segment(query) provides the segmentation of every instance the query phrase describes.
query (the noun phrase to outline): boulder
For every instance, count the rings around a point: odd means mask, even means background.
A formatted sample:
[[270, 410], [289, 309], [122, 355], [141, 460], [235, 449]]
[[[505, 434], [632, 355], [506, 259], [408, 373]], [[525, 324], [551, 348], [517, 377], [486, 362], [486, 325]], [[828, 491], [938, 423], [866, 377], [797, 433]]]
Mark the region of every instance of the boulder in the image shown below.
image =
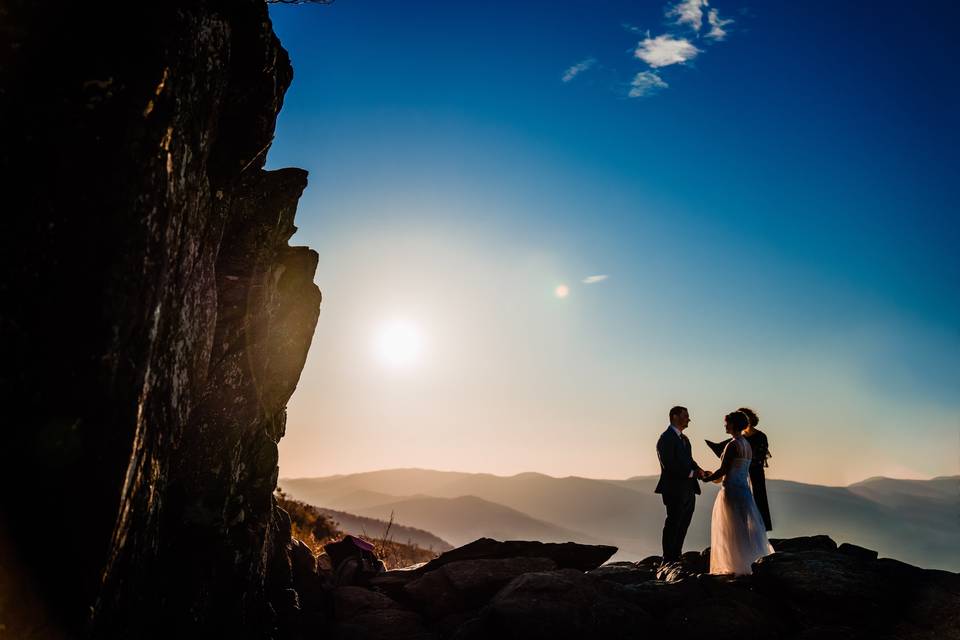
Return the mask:
[[291, 540], [290, 551], [290, 557], [294, 580], [302, 579], [308, 576], [315, 576], [317, 573], [317, 561], [310, 547], [300, 540], [295, 538]]
[[398, 569], [383, 572], [374, 576], [369, 579], [369, 586], [385, 593], [397, 599], [402, 599], [406, 597], [404, 590], [405, 585], [414, 580], [422, 576], [423, 572], [418, 570], [424, 567], [427, 563], [424, 562]]
[[645, 566], [638, 563], [623, 562], [605, 564], [589, 572], [588, 575], [620, 584], [624, 585], [640, 583], [656, 579], [656, 569], [650, 566]]
[[324, 552], [322, 552], [315, 557], [317, 564], [317, 569], [319, 573], [332, 573], [333, 570], [332, 561], [328, 555]]
[[743, 576], [703, 574], [695, 579], [702, 591], [705, 600], [735, 602], [750, 610], [754, 619], [763, 621], [762, 630], [773, 636], [784, 632], [783, 621], [789, 618], [790, 610], [782, 604], [776, 594], [761, 592], [755, 587], [753, 575]]
[[335, 637], [339, 640], [439, 640], [439, 635], [426, 629], [418, 615], [409, 611], [397, 609], [388, 609], [384, 610], [373, 611], [356, 616], [345, 622], [339, 624], [335, 630]]
[[707, 596], [714, 597], [730, 597], [738, 600], [742, 599], [738, 594], [753, 594], [753, 580], [752, 576], [740, 576], [728, 574], [702, 574], [697, 576], [696, 580]]
[[555, 562], [547, 558], [519, 558], [467, 560], [452, 562], [427, 573], [405, 585], [403, 590], [409, 598], [418, 604], [428, 617], [439, 618], [466, 609], [481, 606], [498, 591], [516, 577], [526, 573], [556, 569]]
[[403, 588], [405, 596], [430, 618], [439, 618], [468, 609], [482, 606], [498, 591], [517, 576], [537, 571], [549, 571], [556, 568], [556, 563], [548, 558], [496, 558], [498, 559], [464, 560], [450, 563], [426, 573], [414, 580], [405, 584]]
[[661, 580], [673, 582], [693, 577], [701, 573], [705, 573], [709, 570], [709, 566], [705, 563], [702, 555], [697, 552], [690, 552], [683, 555], [680, 560], [660, 565], [656, 570], [656, 577]]
[[455, 637], [461, 640], [486, 638], [535, 640], [541, 638], [551, 640], [573, 638], [616, 638], [621, 639], [646, 638], [656, 634], [657, 623], [643, 608], [631, 602], [622, 586], [594, 578], [572, 568], [555, 571], [528, 573], [518, 577], [498, 593], [482, 611], [478, 619], [464, 626]]
[[754, 566], [754, 578], [757, 591], [781, 602], [810, 637], [813, 628], [835, 629], [852, 628], [862, 635], [891, 635], [898, 638], [960, 639], [960, 575], [944, 571], [926, 570], [891, 559], [869, 560], [870, 554], [859, 553], [855, 554], [818, 551], [796, 553], [776, 553], [761, 559]]
[[873, 635], [850, 627], [842, 626], [815, 626], [804, 629], [798, 634], [794, 636], [794, 640], [869, 640]]
[[843, 543], [837, 548], [838, 552], [863, 560], [876, 560], [879, 552], [848, 543]]
[[665, 582], [657, 580], [628, 585], [624, 587], [625, 596], [632, 602], [653, 614], [657, 618], [663, 618], [676, 608], [689, 606], [706, 596], [704, 589], [697, 580], [690, 579], [676, 582]]
[[762, 613], [737, 600], [725, 598], [705, 598], [689, 605], [676, 608], [664, 619], [665, 636], [675, 640], [772, 640], [782, 637], [783, 629], [777, 620]]
[[300, 598], [301, 607], [305, 610], [319, 611], [327, 609], [329, 595], [324, 586], [324, 580], [326, 576], [319, 573], [316, 559], [311, 549], [306, 544], [299, 540], [293, 538], [289, 552], [293, 585]]
[[391, 570], [377, 575], [370, 578], [368, 582], [370, 587], [397, 599], [402, 599], [406, 597], [404, 588], [409, 583], [419, 578], [421, 574], [413, 571], [395, 570]]
[[336, 620], [344, 620], [352, 618], [363, 613], [402, 608], [400, 604], [385, 595], [362, 587], [352, 586], [344, 586], [333, 589], [334, 613]]
[[815, 536], [807, 536], [785, 539], [770, 538], [769, 541], [776, 552], [824, 551], [837, 551], [837, 544], [828, 535], [817, 535]]
[[589, 571], [600, 566], [617, 552], [617, 547], [605, 545], [586, 545], [572, 542], [562, 543], [546, 543], [534, 541], [499, 541], [488, 538], [480, 538], [468, 544], [446, 552], [414, 571], [425, 573], [452, 562], [467, 560], [512, 558], [550, 558], [558, 568], [571, 568], [583, 571]]
[[960, 640], [960, 574], [945, 571], [923, 569], [892, 559], [880, 559], [870, 564], [896, 589], [896, 607], [900, 620], [897, 625], [897, 636], [904, 638], [920, 638], [932, 640]]
[[465, 596], [455, 588], [444, 571], [440, 568], [404, 585], [401, 597], [408, 601], [428, 618], [437, 619], [468, 608]]
[[518, 557], [499, 559], [484, 559], [468, 561], [453, 562], [443, 566], [440, 570], [445, 573], [454, 587], [465, 594], [480, 594], [492, 596], [501, 588], [518, 576], [527, 573], [548, 571], [558, 568], [556, 562], [550, 558], [532, 557]]
[[[343, 586], [335, 589], [333, 593], [335, 618], [334, 637], [343, 640], [433, 640], [439, 637], [425, 628], [422, 617], [383, 594], [359, 586]], [[314, 634], [320, 630], [314, 629]]]
[[844, 554], [821, 551], [806, 551], [797, 553], [776, 553], [760, 559], [753, 567], [755, 582], [759, 591], [781, 599], [803, 620], [824, 625], [848, 624], [859, 617], [867, 627], [884, 626], [895, 611], [896, 590], [895, 583], [884, 579], [881, 573], [874, 565]]
[[429, 627], [432, 631], [437, 633], [443, 638], [449, 638], [457, 634], [462, 627], [466, 625], [470, 625], [473, 620], [477, 619], [478, 613], [476, 610], [454, 612], [436, 620], [429, 620]]

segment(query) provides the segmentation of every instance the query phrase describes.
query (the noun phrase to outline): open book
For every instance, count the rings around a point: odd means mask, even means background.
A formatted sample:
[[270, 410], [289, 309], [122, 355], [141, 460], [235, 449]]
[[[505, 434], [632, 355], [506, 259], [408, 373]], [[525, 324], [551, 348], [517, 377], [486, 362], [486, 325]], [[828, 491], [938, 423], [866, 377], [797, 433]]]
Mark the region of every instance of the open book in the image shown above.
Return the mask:
[[722, 456], [722, 453], [727, 444], [732, 440], [728, 439], [724, 441], [719, 443], [713, 442], [709, 440], [705, 440], [706, 443], [711, 450], [715, 453], [718, 458]]

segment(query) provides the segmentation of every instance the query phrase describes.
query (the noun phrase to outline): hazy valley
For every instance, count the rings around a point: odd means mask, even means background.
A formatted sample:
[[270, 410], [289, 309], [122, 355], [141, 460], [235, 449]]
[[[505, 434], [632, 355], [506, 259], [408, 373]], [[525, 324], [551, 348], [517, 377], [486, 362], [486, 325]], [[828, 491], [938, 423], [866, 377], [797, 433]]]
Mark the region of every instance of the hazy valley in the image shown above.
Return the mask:
[[[637, 559], [659, 553], [664, 506], [653, 491], [657, 478], [650, 476], [611, 481], [576, 477], [556, 478], [533, 472], [507, 476], [412, 469], [397, 469], [328, 477], [283, 479], [279, 483], [290, 496], [317, 506], [342, 512], [337, 519], [344, 520], [347, 514], [387, 521], [393, 513], [396, 524], [423, 529], [455, 546], [480, 537], [614, 544], [620, 549], [616, 559]], [[853, 541], [877, 550], [881, 554], [925, 567], [960, 571], [960, 476], [924, 480], [870, 479], [845, 487], [832, 487], [781, 480], [767, 480], [774, 523], [773, 538], [829, 533], [837, 541]], [[685, 547], [696, 550], [708, 546], [710, 513], [718, 485], [704, 486]]]

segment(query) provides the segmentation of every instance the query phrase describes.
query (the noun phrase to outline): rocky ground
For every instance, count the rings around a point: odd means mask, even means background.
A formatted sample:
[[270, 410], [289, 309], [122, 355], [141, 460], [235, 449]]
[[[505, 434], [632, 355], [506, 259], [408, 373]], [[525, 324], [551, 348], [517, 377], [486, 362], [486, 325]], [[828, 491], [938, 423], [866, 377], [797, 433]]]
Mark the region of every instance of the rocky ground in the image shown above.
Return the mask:
[[304, 635], [366, 640], [435, 639], [475, 640], [487, 638], [694, 638], [711, 640], [765, 638], [889, 638], [960, 639], [960, 574], [914, 567], [851, 544], [839, 545], [824, 535], [772, 541], [777, 552], [756, 562], [751, 576], [709, 575], [709, 550], [685, 553], [681, 561], [663, 566], [656, 555], [637, 562], [603, 563], [616, 551], [613, 547], [481, 539], [453, 550], [424, 565], [380, 574], [364, 584], [333, 585], [333, 576], [309, 554], [299, 554], [294, 563], [294, 580], [298, 590], [310, 595], [299, 604], [305, 612], [313, 609], [323, 628], [303, 628]]

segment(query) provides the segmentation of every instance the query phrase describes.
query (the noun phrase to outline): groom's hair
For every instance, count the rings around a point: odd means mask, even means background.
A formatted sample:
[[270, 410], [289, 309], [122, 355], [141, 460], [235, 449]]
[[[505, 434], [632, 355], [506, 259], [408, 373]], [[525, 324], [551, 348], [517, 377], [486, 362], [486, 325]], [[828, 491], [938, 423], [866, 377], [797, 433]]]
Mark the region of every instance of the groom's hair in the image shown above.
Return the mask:
[[742, 407], [737, 410], [747, 416], [747, 417], [751, 426], [756, 427], [759, 423], [759, 418], [757, 414], [753, 409], [746, 407]]
[[669, 417], [672, 422], [673, 416], [678, 415], [682, 412], [688, 412], [687, 408], [679, 405], [671, 408], [669, 412]]

